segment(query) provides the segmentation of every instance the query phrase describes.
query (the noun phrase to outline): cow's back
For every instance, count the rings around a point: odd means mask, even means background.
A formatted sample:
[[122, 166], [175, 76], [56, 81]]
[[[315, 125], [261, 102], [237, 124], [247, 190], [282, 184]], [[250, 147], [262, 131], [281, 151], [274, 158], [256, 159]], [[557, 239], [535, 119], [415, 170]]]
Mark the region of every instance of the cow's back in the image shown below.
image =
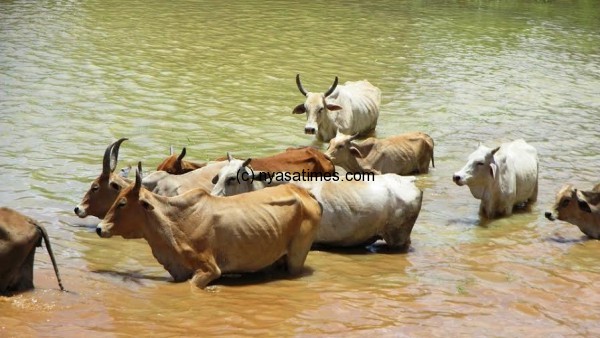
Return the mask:
[[505, 157], [507, 169], [511, 171], [510, 177], [514, 177], [515, 185], [516, 202], [522, 202], [527, 200], [534, 192], [537, 187], [538, 175], [538, 165], [537, 150], [532, 146], [528, 144], [523, 140], [519, 139], [502, 146], [498, 152], [494, 156], [495, 160], [498, 157]]
[[381, 90], [366, 80], [361, 81], [348, 81], [342, 86], [338, 86], [338, 89], [327, 99], [343, 107], [343, 112], [339, 113], [336, 122], [339, 126], [342, 133], [347, 134], [361, 133], [374, 129], [377, 123], [381, 98]]
[[291, 148], [282, 153], [262, 158], [257, 158], [252, 160], [251, 165], [254, 170], [273, 172], [302, 172], [302, 170], [312, 172], [333, 173], [335, 169], [332, 163], [326, 158], [322, 152], [312, 147], [304, 147], [300, 148]]
[[181, 175], [177, 175], [165, 174], [161, 172], [154, 173], [148, 176], [149, 177], [156, 175], [160, 178], [151, 189], [153, 193], [164, 196], [175, 196], [197, 188], [201, 188], [210, 192], [214, 186], [212, 183], [212, 179], [216, 176], [221, 168], [227, 164], [227, 160], [218, 162], [211, 163], [203, 167]]

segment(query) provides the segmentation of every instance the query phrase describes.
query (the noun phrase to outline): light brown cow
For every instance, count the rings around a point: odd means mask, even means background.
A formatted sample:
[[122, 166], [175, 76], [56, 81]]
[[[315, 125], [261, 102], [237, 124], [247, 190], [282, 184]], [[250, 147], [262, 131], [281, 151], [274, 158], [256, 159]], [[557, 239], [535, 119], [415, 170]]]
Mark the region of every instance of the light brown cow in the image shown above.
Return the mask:
[[144, 238], [150, 246], [155, 257], [177, 282], [192, 278], [191, 282], [201, 289], [224, 273], [235, 272], [254, 272], [269, 266], [285, 255], [288, 271], [292, 274], [297, 274], [301, 271], [317, 231], [321, 216], [321, 208], [315, 198], [303, 189], [290, 184], [231, 197], [216, 197], [201, 189], [195, 189], [179, 196], [167, 197], [154, 194], [141, 187], [142, 179], [138, 169], [135, 183], [122, 191], [106, 216], [96, 229], [99, 236], [105, 238], [117, 235], [127, 238]]
[[[302, 172], [325, 173], [331, 173], [335, 172], [335, 165], [320, 151], [312, 147], [308, 146], [307, 147], [289, 148], [284, 152], [269, 156], [260, 158], [252, 158], [252, 168], [256, 170], [274, 172]], [[220, 160], [228, 160], [228, 157], [217, 159]]]
[[64, 291], [57, 266], [46, 230], [34, 220], [10, 208], [2, 207], [0, 210], [0, 294], [23, 291], [34, 287], [33, 282], [33, 267], [36, 248], [41, 246], [42, 237], [44, 241], [53, 265], [60, 289]]
[[180, 175], [203, 167], [208, 164], [205, 162], [201, 162], [199, 163], [183, 160], [186, 154], [186, 147], [183, 148], [181, 154], [177, 156], [173, 154], [173, 150], [171, 146], [170, 156], [161, 162], [157, 167], [156, 171], [164, 171], [170, 174], [175, 175]]
[[120, 145], [128, 138], [121, 138], [107, 147], [104, 154], [102, 170], [101, 174], [93, 181], [89, 190], [87, 191], [79, 205], [75, 207], [74, 211], [77, 216], [84, 218], [91, 215], [102, 219], [116, 198], [122, 188], [128, 186], [131, 181], [120, 176], [114, 173], [117, 163], [118, 156]]
[[590, 201], [586, 201], [585, 194], [595, 194], [600, 193], [600, 184], [597, 184], [589, 193], [578, 191], [572, 184], [567, 184], [560, 189], [556, 194], [555, 203], [550, 211], [545, 211], [545, 217], [553, 222], [556, 219], [568, 222], [576, 226], [586, 235], [591, 238], [600, 239], [600, 215], [587, 210], [585, 206]]
[[407, 133], [385, 139], [378, 139], [371, 137], [359, 143], [355, 142], [357, 135], [346, 135], [338, 131], [336, 137], [330, 141], [329, 146], [325, 154], [335, 165], [340, 166], [350, 172], [373, 172], [377, 174], [393, 173], [403, 175], [427, 173], [429, 169], [429, 162], [434, 168], [434, 159], [433, 155], [434, 143], [430, 136], [421, 132], [415, 132]]

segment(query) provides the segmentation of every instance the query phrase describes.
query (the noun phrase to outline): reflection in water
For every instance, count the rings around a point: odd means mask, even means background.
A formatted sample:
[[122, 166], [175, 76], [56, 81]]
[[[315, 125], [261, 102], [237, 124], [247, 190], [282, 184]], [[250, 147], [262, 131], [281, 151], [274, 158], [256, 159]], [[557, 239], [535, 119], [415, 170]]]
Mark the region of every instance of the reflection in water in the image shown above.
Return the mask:
[[[334, 334], [447, 335], [590, 335], [598, 331], [600, 300], [594, 287], [600, 280], [597, 262], [600, 242], [586, 240], [574, 225], [547, 221], [542, 215], [564, 182], [587, 187], [597, 182], [600, 157], [597, 144], [600, 133], [600, 17], [597, 0], [576, 2], [493, 2], [469, 1], [438, 3], [408, 1], [291, 3], [274, 1], [228, 3], [139, 1], [35, 2], [0, 2], [0, 164], [2, 171], [0, 202], [42, 221], [49, 232], [68, 294], [57, 290], [50, 262], [45, 255], [36, 255], [35, 290], [9, 298], [0, 297], [1, 336], [74, 335], [114, 336], [114, 332], [133, 334], [193, 335], [330, 335]], [[100, 170], [104, 148], [119, 137], [131, 138], [121, 149], [119, 168], [142, 160], [145, 168], [156, 166], [168, 153], [169, 146], [187, 147], [189, 159], [206, 160], [223, 156], [229, 150], [239, 157], [264, 156], [293, 146], [324, 145], [303, 134], [304, 118], [290, 113], [302, 100], [293, 79], [300, 72], [310, 88], [326, 88], [337, 75], [341, 81], [367, 79], [382, 90], [382, 108], [376, 134], [379, 138], [418, 129], [434, 137], [436, 168], [416, 181], [424, 191], [423, 209], [412, 234], [412, 245], [409, 253], [385, 253], [377, 245], [367, 250], [311, 251], [303, 277], [292, 279], [276, 271], [221, 278], [206, 291], [193, 289], [188, 283], [175, 283], [154, 258], [144, 240], [99, 239], [94, 232], [97, 218], [77, 219], [71, 212]], [[527, 212], [519, 212], [509, 218], [489, 221], [478, 218], [479, 201], [451, 181], [451, 174], [460, 168], [480, 141], [490, 147], [523, 136], [540, 154], [539, 201]]]

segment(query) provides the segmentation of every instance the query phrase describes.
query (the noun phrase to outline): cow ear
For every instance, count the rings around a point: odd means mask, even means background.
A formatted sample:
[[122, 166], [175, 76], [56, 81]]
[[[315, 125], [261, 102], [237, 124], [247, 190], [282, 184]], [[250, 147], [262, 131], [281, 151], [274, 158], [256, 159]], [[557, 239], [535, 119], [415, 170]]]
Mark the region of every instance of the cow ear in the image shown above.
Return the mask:
[[590, 213], [592, 212], [590, 207], [588, 203], [586, 201], [578, 200], [578, 205], [581, 210], [585, 212]]
[[149, 202], [144, 199], [140, 199], [140, 203], [143, 207], [145, 209], [149, 211], [153, 210], [154, 208]]
[[217, 184], [219, 178], [218, 174], [214, 176], [212, 180], [212, 184]]
[[300, 104], [294, 108], [292, 113], [295, 114], [301, 114], [306, 113], [306, 109], [304, 105], [305, 104]]
[[351, 154], [359, 158], [363, 158], [363, 156], [362, 154], [356, 147], [352, 146], [349, 149]]
[[341, 110], [342, 108], [341, 106], [334, 104], [327, 104], [327, 109], [330, 111], [334, 111]]
[[490, 163], [490, 174], [494, 179], [496, 178], [497, 170], [497, 165], [494, 163]]

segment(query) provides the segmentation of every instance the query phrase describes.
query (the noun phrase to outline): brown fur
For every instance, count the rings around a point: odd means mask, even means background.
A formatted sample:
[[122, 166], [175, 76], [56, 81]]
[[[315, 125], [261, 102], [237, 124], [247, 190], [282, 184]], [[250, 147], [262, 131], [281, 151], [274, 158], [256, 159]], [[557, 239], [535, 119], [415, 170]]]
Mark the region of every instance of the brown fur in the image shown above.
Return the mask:
[[[578, 204], [578, 192], [572, 184], [567, 184], [560, 189], [556, 195], [555, 202], [551, 210], [545, 213], [546, 218], [552, 221], [556, 219], [568, 222], [576, 226], [586, 235], [591, 238], [600, 239], [600, 215], [581, 210]], [[592, 191], [600, 192], [600, 183], [592, 189]]]
[[156, 171], [165, 171], [170, 174], [175, 175], [180, 175], [203, 167], [208, 164], [205, 162], [198, 163], [189, 161], [183, 159], [186, 153], [186, 148], [183, 148], [182, 153], [179, 155], [172, 154], [160, 163], [157, 167]]

